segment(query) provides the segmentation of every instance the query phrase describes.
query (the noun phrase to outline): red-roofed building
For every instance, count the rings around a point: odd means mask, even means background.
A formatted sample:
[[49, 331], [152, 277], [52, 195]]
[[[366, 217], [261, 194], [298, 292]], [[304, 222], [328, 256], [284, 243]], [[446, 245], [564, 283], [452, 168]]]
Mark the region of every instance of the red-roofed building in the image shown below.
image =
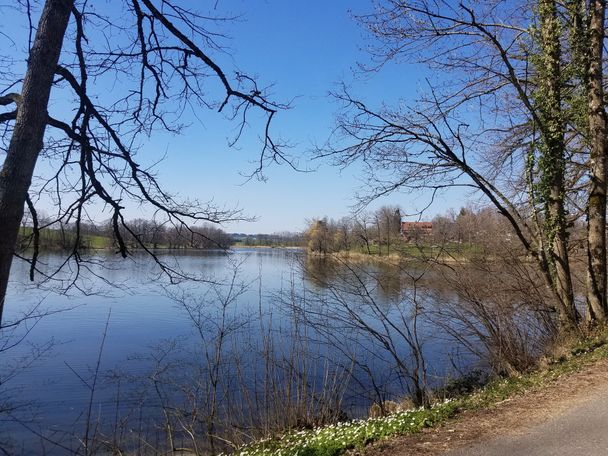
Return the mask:
[[432, 222], [401, 222], [401, 234], [405, 239], [410, 240], [418, 239], [418, 238], [430, 236], [432, 234], [433, 226]]

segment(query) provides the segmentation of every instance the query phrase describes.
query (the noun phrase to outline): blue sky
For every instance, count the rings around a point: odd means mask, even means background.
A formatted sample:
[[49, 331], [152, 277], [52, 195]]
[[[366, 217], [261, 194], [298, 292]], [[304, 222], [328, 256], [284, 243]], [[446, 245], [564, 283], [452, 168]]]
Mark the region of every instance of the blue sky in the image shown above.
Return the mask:
[[[241, 207], [247, 215], [258, 217], [256, 222], [236, 223], [223, 227], [228, 231], [255, 233], [299, 230], [304, 228], [306, 219], [325, 216], [337, 218], [348, 214], [355, 192], [361, 188], [360, 169], [354, 167], [341, 171], [326, 162], [310, 162], [310, 151], [315, 144], [322, 144], [330, 135], [339, 106], [327, 95], [342, 80], [363, 99], [376, 105], [384, 100], [391, 105], [398, 96], [407, 101], [413, 101], [425, 70], [413, 64], [390, 65], [374, 75], [355, 75], [356, 63], [368, 60], [364, 50], [369, 44], [364, 31], [353, 18], [351, 14], [369, 12], [372, 6], [368, 1], [355, 2], [342, 0], [323, 1], [245, 0], [220, 0], [214, 12], [221, 15], [238, 15], [240, 19], [225, 24], [219, 30], [231, 38], [221, 42], [229, 49], [215, 57], [227, 72], [236, 69], [256, 77], [262, 85], [271, 85], [275, 100], [284, 102], [291, 101], [291, 109], [278, 113], [272, 127], [273, 134], [286, 140], [293, 145], [290, 153], [296, 157], [301, 167], [316, 170], [308, 173], [298, 173], [286, 166], [273, 165], [265, 170], [267, 181], [246, 180], [243, 176], [252, 170], [260, 148], [258, 137], [262, 128], [254, 123], [234, 149], [227, 146], [236, 125], [214, 112], [199, 113], [198, 118], [186, 113], [184, 120], [191, 125], [179, 136], [158, 135], [143, 143], [139, 159], [144, 163], [151, 163], [164, 155], [164, 161], [156, 168], [162, 184], [173, 193], [230, 207]], [[424, 195], [397, 195], [375, 202], [370, 209], [386, 204], [400, 205], [407, 214], [427, 205]], [[440, 196], [425, 218], [465, 204], [462, 192], [451, 192], [449, 196]], [[116, 8], [116, 1], [99, 1], [94, 4], [97, 9]], [[132, 217], [149, 216], [145, 211], [132, 207], [128, 215]]]
[[[273, 130], [295, 145], [291, 153], [298, 156], [301, 166], [316, 169], [313, 173], [296, 173], [286, 166], [273, 166], [265, 171], [269, 179], [265, 182], [250, 181], [243, 185], [243, 178], [239, 173], [252, 169], [247, 160], [255, 159], [259, 146], [254, 142], [243, 141], [237, 151], [226, 149], [226, 131], [206, 133], [219, 133], [215, 150], [204, 140], [205, 132], [200, 137], [201, 150], [193, 153], [170, 153], [166, 163], [174, 165], [167, 182], [182, 174], [182, 191], [191, 195], [203, 189], [196, 175], [199, 170], [212, 167], [214, 171], [204, 177], [207, 194], [215, 194], [216, 200], [238, 205], [259, 218], [259, 222], [229, 226], [230, 230], [249, 232], [267, 232], [303, 229], [305, 219], [325, 216], [338, 218], [347, 214], [354, 203], [353, 195], [362, 185], [360, 171], [356, 166], [342, 171], [325, 162], [311, 162], [309, 150], [315, 145], [323, 143], [331, 132], [338, 106], [327, 94], [343, 80], [364, 99], [378, 103], [397, 94], [408, 100], [414, 99], [424, 69], [415, 65], [390, 65], [372, 76], [354, 74], [358, 63], [369, 58], [363, 49], [370, 44], [363, 30], [352, 17], [353, 13], [369, 12], [372, 2], [332, 1], [313, 1], [301, 2], [269, 0], [263, 1], [220, 2], [220, 6], [235, 6], [231, 11], [242, 13], [242, 21], [229, 25], [227, 32], [231, 37], [229, 45], [233, 50], [233, 60], [240, 69], [259, 76], [261, 81], [274, 84], [273, 91], [278, 100], [293, 100], [292, 109], [279, 113]], [[384, 204], [396, 204], [413, 212], [426, 204], [423, 197], [409, 195], [393, 195], [374, 204], [372, 208]], [[431, 210], [428, 217], [464, 203], [452, 197], [442, 196]], [[184, 138], [184, 147], [200, 142]], [[355, 5], [359, 9], [350, 11]]]

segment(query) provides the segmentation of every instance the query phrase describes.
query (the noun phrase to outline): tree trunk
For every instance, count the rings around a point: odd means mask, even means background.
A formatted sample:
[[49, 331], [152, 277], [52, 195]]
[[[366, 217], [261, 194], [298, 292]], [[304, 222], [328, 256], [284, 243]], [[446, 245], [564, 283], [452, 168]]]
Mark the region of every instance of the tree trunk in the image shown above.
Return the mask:
[[30, 186], [36, 162], [43, 145], [43, 140], [48, 116], [47, 109], [53, 80], [74, 0], [47, 0], [41, 15], [34, 43], [30, 53], [15, 125], [5, 160], [0, 175], [0, 326], [2, 322], [2, 316], [10, 270], [19, 228], [23, 215], [26, 196]]
[[565, 212], [565, 186], [564, 182], [565, 166], [564, 120], [562, 115], [560, 26], [555, 0], [539, 0], [539, 12], [541, 27], [542, 66], [539, 70], [540, 78], [538, 103], [542, 122], [542, 136], [543, 148], [539, 162], [542, 174], [542, 190], [546, 208], [545, 221], [545, 234], [549, 242], [547, 242], [550, 271], [556, 295], [558, 299], [560, 322], [563, 330], [568, 331], [575, 327], [578, 319], [574, 299], [569, 261], [567, 223]]
[[590, 182], [590, 188], [587, 209], [588, 226], [587, 237], [587, 299], [589, 319], [605, 323], [607, 316], [606, 287], [607, 283], [606, 250], [606, 184], [607, 122], [604, 104], [603, 77], [603, 50], [605, 7], [605, 0], [592, 0], [589, 5], [590, 11], [589, 33], [588, 104], [589, 131], [591, 143], [589, 166]]
[[560, 302], [560, 324], [565, 331], [570, 331], [574, 329], [578, 322], [578, 313], [575, 306], [571, 275], [569, 263], [567, 235], [565, 230], [560, 230], [554, 241], [553, 250], [555, 273], [555, 283], [556, 293]]

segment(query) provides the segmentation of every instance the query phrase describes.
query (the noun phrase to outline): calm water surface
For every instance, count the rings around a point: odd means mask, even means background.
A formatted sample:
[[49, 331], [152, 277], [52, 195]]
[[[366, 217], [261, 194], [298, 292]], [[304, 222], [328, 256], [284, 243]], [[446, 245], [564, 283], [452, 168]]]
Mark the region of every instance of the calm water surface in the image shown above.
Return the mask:
[[[83, 420], [91, 395], [91, 386], [107, 321], [107, 332], [101, 356], [98, 381], [93, 399], [93, 415], [112, 417], [116, 410], [117, 385], [106, 380], [118, 371], [124, 379], [147, 375], [150, 369], [149, 356], [159, 346], [177, 338], [183, 342], [196, 339], [193, 322], [173, 298], [187, 292], [191, 299], [214, 300], [210, 285], [204, 283], [171, 285], [165, 276], [158, 276], [158, 269], [150, 258], [143, 256], [123, 261], [101, 254], [97, 258], [105, 266], [95, 265], [82, 275], [86, 279], [81, 283], [92, 295], [84, 296], [75, 290], [68, 294], [61, 294], [31, 285], [28, 279], [28, 264], [15, 260], [6, 307], [8, 321], [38, 304], [39, 310], [54, 312], [28, 326], [29, 332], [19, 345], [0, 354], [4, 368], [24, 362], [28, 365], [23, 368], [3, 386], [5, 396], [16, 404], [29, 404], [16, 410], [15, 417], [24, 421], [26, 426], [8, 422], [3, 428], [17, 442], [32, 441], [31, 429], [46, 436], [53, 431], [60, 433], [71, 429]], [[273, 310], [273, 301], [281, 291], [286, 292], [295, 287], [319, 290], [324, 287], [297, 267], [302, 252], [276, 249], [237, 249], [231, 255], [215, 252], [179, 254], [179, 264], [186, 272], [202, 275], [211, 280], [222, 281], [231, 275], [234, 264], [238, 264], [238, 282], [247, 286], [234, 302], [232, 319], [249, 319], [264, 313], [279, 321], [289, 318], [279, 310]], [[447, 339], [427, 328], [424, 346], [431, 380], [454, 374], [454, 359], [460, 364], [464, 358], [458, 357], [459, 347], [453, 347]], [[398, 280], [378, 294], [377, 299], [388, 304], [399, 293], [403, 285]], [[49, 271], [63, 260], [60, 254], [49, 254], [43, 260]], [[41, 347], [51, 347], [30, 363], [28, 358]], [[128, 407], [128, 399], [121, 399], [121, 408]], [[129, 381], [123, 381], [121, 389], [129, 388]], [[210, 311], [211, 319], [218, 314]], [[109, 285], [119, 284], [120, 288]]]

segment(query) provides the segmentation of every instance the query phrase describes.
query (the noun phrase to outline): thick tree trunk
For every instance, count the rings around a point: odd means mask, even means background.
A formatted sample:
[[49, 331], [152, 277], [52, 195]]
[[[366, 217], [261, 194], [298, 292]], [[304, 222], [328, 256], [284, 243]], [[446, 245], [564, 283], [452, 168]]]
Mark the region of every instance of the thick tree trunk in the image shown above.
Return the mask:
[[541, 37], [543, 68], [540, 68], [540, 95], [539, 100], [540, 116], [543, 122], [542, 129], [542, 139], [544, 146], [540, 162], [546, 211], [545, 218], [545, 234], [548, 240], [550, 270], [554, 289], [559, 302], [560, 322], [563, 330], [569, 331], [576, 326], [578, 318], [574, 298], [568, 252], [568, 243], [567, 222], [565, 212], [565, 186], [564, 182], [565, 166], [564, 120], [562, 115], [560, 25], [557, 15], [557, 8], [555, 0], [539, 0], [539, 12], [541, 24]]
[[22, 219], [27, 193], [30, 186], [36, 162], [43, 145], [43, 139], [48, 117], [47, 108], [54, 76], [73, 4], [73, 0], [47, 0], [41, 15], [34, 43], [30, 53], [15, 125], [9, 148], [0, 175], [0, 325], [1, 325], [8, 280], [19, 228]]
[[571, 331], [576, 327], [578, 320], [578, 313], [575, 306], [574, 297], [571, 274], [569, 263], [567, 235], [564, 229], [558, 233], [553, 244], [553, 250], [555, 273], [555, 284], [556, 294], [560, 302], [560, 324], [565, 331]]
[[605, 5], [605, 0], [591, 0], [589, 7], [590, 20], [589, 25], [589, 57], [588, 80], [589, 131], [591, 142], [591, 147], [589, 164], [590, 184], [589, 197], [587, 207], [588, 228], [587, 237], [587, 298], [589, 319], [605, 323], [607, 316], [606, 288], [607, 284], [606, 249], [606, 184], [607, 122], [604, 104], [603, 77], [603, 52]]

